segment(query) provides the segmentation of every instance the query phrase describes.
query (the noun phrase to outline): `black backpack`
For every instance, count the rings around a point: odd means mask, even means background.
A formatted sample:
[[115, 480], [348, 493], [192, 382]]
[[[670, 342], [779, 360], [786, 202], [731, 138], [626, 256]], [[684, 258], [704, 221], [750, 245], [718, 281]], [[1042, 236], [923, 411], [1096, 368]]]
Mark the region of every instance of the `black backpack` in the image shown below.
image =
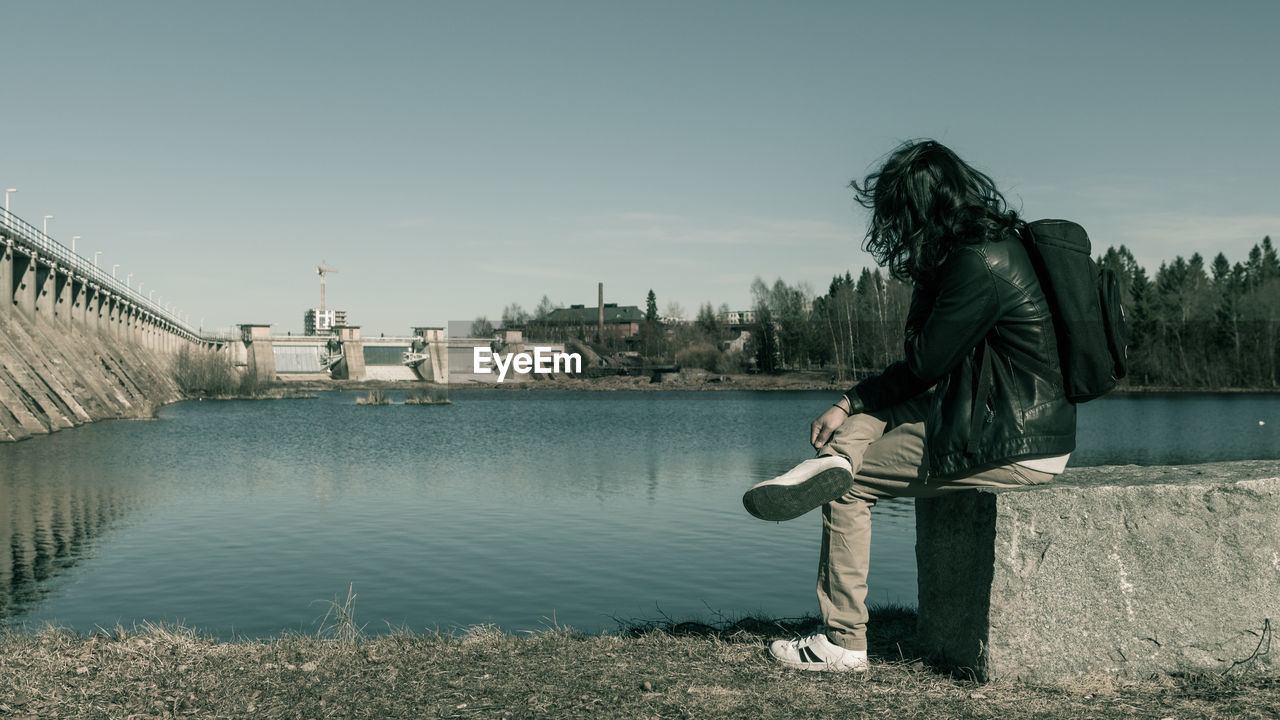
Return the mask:
[[1090, 241], [1084, 229], [1073, 221], [1046, 219], [1029, 223], [1021, 236], [1034, 265], [1053, 317], [1067, 399], [1074, 403], [1086, 402], [1110, 391], [1127, 372], [1127, 351], [1128, 335], [1117, 276], [1112, 270], [1100, 268], [1092, 258]]

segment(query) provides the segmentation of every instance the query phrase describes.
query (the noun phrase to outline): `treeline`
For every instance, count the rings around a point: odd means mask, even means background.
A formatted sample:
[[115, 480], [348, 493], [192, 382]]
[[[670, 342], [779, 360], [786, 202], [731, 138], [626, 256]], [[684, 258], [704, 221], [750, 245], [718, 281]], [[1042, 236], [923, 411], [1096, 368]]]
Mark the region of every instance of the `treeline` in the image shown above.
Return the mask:
[[[513, 302], [504, 308], [500, 319], [501, 327], [520, 329], [528, 336], [543, 339], [565, 340], [560, 330], [547, 321], [553, 310], [562, 308], [562, 305], [552, 302], [549, 296], [544, 295], [531, 313], [525, 310], [519, 303]], [[487, 337], [495, 333], [495, 326], [486, 316], [480, 316], [474, 319], [469, 332], [472, 337]]]
[[[683, 309], [672, 303], [661, 316], [652, 289], [646, 298], [639, 335], [628, 338], [608, 336], [601, 341], [590, 327], [560, 328], [546, 320], [558, 306], [544, 296], [532, 313], [514, 303], [503, 310], [503, 326], [524, 329], [526, 338], [596, 342], [606, 351], [633, 351], [650, 363], [670, 363], [717, 372], [823, 370], [841, 381], [855, 380], [880, 370], [902, 357], [902, 336], [912, 288], [877, 269], [864, 269], [856, 278], [849, 273], [833, 277], [825, 293], [817, 296], [806, 284], [791, 285], [780, 279], [769, 285], [757, 277], [751, 287], [753, 320], [730, 325], [725, 320], [729, 307], [704, 303], [692, 319], [685, 320]], [[1151, 277], [1124, 245], [1108, 248], [1097, 262], [1114, 270], [1120, 279], [1130, 333], [1128, 386], [1195, 388], [1274, 388], [1280, 386], [1280, 259], [1269, 235], [1251, 249], [1245, 261], [1232, 263], [1220, 252], [1208, 264], [1200, 254], [1163, 263]], [[477, 317], [472, 335], [482, 337], [493, 331], [487, 320]]]
[[[1109, 248], [1097, 261], [1114, 270], [1120, 278], [1130, 335], [1128, 386], [1196, 388], [1274, 388], [1280, 385], [1280, 259], [1269, 235], [1251, 249], [1246, 261], [1232, 264], [1221, 252], [1207, 265], [1200, 254], [1163, 263], [1152, 278], [1124, 245]], [[807, 302], [803, 286], [789, 286], [779, 279], [771, 288], [757, 278], [752, 288], [754, 322], [749, 352], [759, 370], [830, 369], [843, 378], [855, 378], [881, 369], [902, 356], [902, 333], [910, 297], [910, 286], [885, 276], [878, 270], [864, 270], [856, 280], [849, 274], [834, 277], [826, 293]]]
[[751, 325], [750, 351], [756, 367], [763, 372], [820, 368], [833, 369], [841, 381], [883, 368], [902, 356], [902, 333], [911, 293], [909, 285], [887, 277], [878, 269], [864, 269], [856, 281], [849, 273], [833, 277], [826, 294], [814, 298], [805, 285], [791, 286], [779, 279], [770, 287], [758, 278], [752, 286], [754, 321]]
[[1280, 383], [1280, 260], [1269, 235], [1251, 249], [1246, 261], [1233, 264], [1220, 252], [1207, 267], [1200, 253], [1162, 264], [1152, 280], [1124, 246], [1108, 249], [1099, 262], [1117, 272], [1127, 301], [1126, 309], [1131, 338], [1129, 352], [1132, 384], [1179, 387], [1235, 387], [1276, 388]]

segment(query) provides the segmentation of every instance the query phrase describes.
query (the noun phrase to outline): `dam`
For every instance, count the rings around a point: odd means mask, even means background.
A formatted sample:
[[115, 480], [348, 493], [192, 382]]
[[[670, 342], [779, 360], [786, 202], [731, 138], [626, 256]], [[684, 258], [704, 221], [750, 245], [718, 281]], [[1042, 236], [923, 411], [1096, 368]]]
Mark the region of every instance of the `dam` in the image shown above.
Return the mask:
[[[491, 337], [447, 337], [442, 327], [415, 326], [410, 335], [363, 337], [359, 326], [335, 325], [330, 335], [274, 335], [267, 324], [242, 324], [238, 335], [215, 338], [207, 335], [203, 340], [206, 345], [229, 356], [235, 365], [268, 381], [285, 383], [322, 379], [362, 381], [411, 382], [460, 385], [499, 383], [501, 375], [475, 371], [474, 348], [503, 353], [524, 352], [530, 347], [519, 330], [499, 330]], [[581, 373], [581, 360], [575, 368], [556, 373], [511, 370], [503, 379], [514, 382], [529, 381], [536, 375]], [[540, 341], [534, 346], [548, 353], [564, 353], [565, 343]]]
[[185, 347], [211, 347], [175, 313], [59, 243], [6, 209], [0, 215], [0, 288], [7, 297], [0, 304], [0, 440], [18, 440], [99, 419], [152, 416], [156, 407], [182, 397], [170, 373], [171, 357]]
[[241, 324], [239, 336], [207, 339], [211, 347], [227, 354], [237, 367], [243, 367], [265, 380], [285, 382], [321, 379], [364, 381], [421, 381], [440, 384], [449, 384], [449, 365], [443, 328], [415, 327], [411, 336], [363, 338], [359, 326], [336, 325], [331, 335], [271, 335], [269, 324]]
[[[360, 326], [336, 325], [323, 335], [272, 335], [270, 324], [244, 323], [234, 333], [205, 333], [189, 325], [180, 313], [141, 290], [141, 284], [122, 280], [61, 243], [5, 208], [0, 210], [0, 287], [7, 297], [0, 304], [0, 441], [19, 440], [100, 419], [153, 417], [156, 408], [182, 398], [171, 372], [174, 358], [186, 349], [221, 353], [242, 373], [254, 373], [261, 381], [282, 383], [316, 380], [493, 384], [498, 376], [472, 373], [473, 348], [484, 346], [495, 352], [517, 352], [525, 349], [520, 331], [501, 331], [488, 338], [447, 338], [443, 327], [418, 326], [405, 335], [362, 337]], [[512, 373], [506, 380], [529, 380], [529, 373]], [[450, 375], [451, 359], [459, 372]]]

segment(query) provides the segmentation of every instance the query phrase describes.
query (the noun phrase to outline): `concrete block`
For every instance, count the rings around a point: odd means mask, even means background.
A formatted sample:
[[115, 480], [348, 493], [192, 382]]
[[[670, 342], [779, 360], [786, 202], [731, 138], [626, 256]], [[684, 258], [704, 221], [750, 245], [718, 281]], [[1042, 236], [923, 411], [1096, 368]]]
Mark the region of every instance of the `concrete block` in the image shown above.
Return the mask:
[[1096, 674], [1128, 678], [1183, 672], [1275, 673], [1280, 670], [1280, 642], [1269, 655], [1274, 625], [1280, 624], [1280, 461], [1249, 461], [1188, 466], [1073, 468], [1049, 485], [1026, 489], [964, 492], [941, 498], [916, 501], [919, 580], [918, 642], [924, 655], [940, 666], [967, 669], [983, 680], [1007, 678], [1052, 682]]

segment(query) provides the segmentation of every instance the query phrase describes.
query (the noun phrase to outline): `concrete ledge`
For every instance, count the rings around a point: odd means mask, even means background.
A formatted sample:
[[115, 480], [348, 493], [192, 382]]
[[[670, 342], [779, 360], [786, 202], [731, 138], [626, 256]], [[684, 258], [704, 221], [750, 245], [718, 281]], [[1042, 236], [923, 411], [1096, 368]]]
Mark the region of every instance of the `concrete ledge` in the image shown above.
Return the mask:
[[918, 639], [923, 653], [938, 665], [968, 669], [980, 679], [1014, 678], [1051, 682], [1092, 674], [1142, 679], [1154, 673], [1205, 672], [1274, 673], [1280, 670], [1280, 641], [1272, 642], [1271, 629], [1280, 624], [1280, 461], [1249, 461], [1188, 466], [1073, 468], [1049, 485], [1030, 489], [966, 492], [943, 498], [916, 501], [919, 578]]

